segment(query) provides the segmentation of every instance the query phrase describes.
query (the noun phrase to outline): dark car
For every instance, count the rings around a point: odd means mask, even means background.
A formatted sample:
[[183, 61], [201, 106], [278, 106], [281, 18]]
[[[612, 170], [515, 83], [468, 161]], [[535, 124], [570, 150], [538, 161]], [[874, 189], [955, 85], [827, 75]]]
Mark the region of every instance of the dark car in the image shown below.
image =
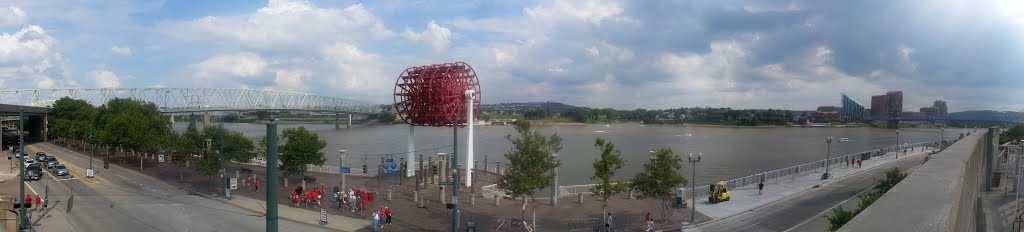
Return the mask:
[[37, 152], [36, 155], [36, 161], [40, 161], [41, 162], [46, 160], [47, 154], [44, 152]]
[[61, 164], [57, 164], [52, 170], [53, 173], [58, 176], [64, 176], [69, 174], [69, 171], [65, 165]]
[[46, 155], [44, 164], [45, 164], [47, 168], [52, 168], [58, 164], [60, 164], [59, 163], [56, 157], [52, 156], [47, 156]]
[[41, 164], [36, 163], [34, 164], [28, 165], [26, 168], [26, 176], [25, 178], [29, 180], [39, 180], [42, 178], [43, 172]]

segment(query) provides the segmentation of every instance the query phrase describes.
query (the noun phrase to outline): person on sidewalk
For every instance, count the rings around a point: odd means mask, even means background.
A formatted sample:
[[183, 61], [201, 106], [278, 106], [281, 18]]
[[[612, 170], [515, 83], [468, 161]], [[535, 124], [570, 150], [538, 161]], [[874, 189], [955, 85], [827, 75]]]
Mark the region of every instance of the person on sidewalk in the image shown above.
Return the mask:
[[36, 203], [35, 201], [36, 210], [38, 211], [41, 211], [42, 205], [42, 200], [40, 196], [38, 194], [35, 199]]
[[762, 180], [758, 185], [759, 195], [762, 195], [763, 193], [764, 183]]
[[27, 211], [28, 209], [30, 213], [32, 208], [32, 199], [30, 195], [26, 195], [25, 201], [24, 202], [24, 206]]
[[648, 232], [653, 232], [654, 230], [653, 219], [650, 212], [647, 212], [644, 219], [646, 227], [645, 231]]
[[612, 227], [611, 227], [613, 220], [612, 214], [611, 213], [607, 213], [607, 214], [605, 222], [605, 226], [606, 232], [608, 232], [612, 231]]
[[388, 225], [392, 225], [392, 213], [389, 207], [384, 207], [385, 224]]
[[380, 216], [378, 211], [374, 211], [372, 215], [372, 231], [376, 232], [379, 231], [380, 227]]
[[260, 180], [258, 178], [254, 177], [253, 179], [255, 188], [255, 192], [259, 192]]
[[861, 168], [862, 166], [862, 159], [858, 159], [857, 162], [858, 168]]
[[48, 196], [46, 197], [44, 197], [43, 202], [43, 210], [46, 210], [48, 207]]

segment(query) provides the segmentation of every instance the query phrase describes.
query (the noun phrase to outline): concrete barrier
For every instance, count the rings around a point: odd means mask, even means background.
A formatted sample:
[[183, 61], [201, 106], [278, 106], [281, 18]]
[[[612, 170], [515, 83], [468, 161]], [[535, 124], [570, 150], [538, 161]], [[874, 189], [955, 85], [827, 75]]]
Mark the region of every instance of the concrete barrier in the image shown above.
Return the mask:
[[986, 166], [994, 153], [993, 148], [997, 141], [998, 129], [990, 128], [988, 133], [973, 133], [939, 153], [934, 155], [930, 160], [919, 168], [849, 222], [837, 231], [977, 231], [981, 191], [987, 191], [986, 180], [989, 170]]

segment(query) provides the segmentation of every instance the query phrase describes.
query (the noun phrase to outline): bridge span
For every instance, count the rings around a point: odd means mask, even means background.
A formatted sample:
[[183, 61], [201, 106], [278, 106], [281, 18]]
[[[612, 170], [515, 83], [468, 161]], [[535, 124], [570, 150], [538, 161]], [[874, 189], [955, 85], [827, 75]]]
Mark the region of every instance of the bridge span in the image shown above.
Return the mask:
[[203, 112], [230, 111], [268, 110], [277, 111], [304, 111], [327, 112], [351, 114], [375, 114], [382, 111], [378, 105], [367, 102], [335, 97], [317, 95], [305, 93], [265, 90], [217, 88], [68, 88], [64, 89], [38, 89], [0, 90], [0, 104], [45, 107], [49, 107], [57, 100], [64, 97], [84, 100], [94, 105], [99, 106], [114, 98], [128, 98], [156, 103], [161, 112], [170, 114]]

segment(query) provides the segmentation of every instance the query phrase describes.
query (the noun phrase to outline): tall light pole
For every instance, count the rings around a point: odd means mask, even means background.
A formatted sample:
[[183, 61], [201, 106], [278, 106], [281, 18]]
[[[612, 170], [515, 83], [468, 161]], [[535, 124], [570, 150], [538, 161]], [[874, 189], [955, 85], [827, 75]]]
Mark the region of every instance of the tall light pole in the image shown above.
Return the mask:
[[94, 127], [93, 125], [90, 129], [90, 140], [89, 145], [90, 149], [89, 158], [89, 168], [87, 171], [87, 177], [90, 178], [94, 177], [93, 164], [93, 156], [95, 153], [95, 147], [93, 139], [95, 138], [93, 137], [94, 131]]
[[897, 151], [894, 153], [896, 154], [895, 156], [898, 161], [898, 155], [901, 147], [900, 140], [900, 131], [898, 128], [896, 131], [897, 138], [896, 141], [896, 145]]
[[691, 210], [692, 210], [691, 214], [690, 223], [693, 224], [695, 223], [696, 205], [696, 192], [695, 188], [696, 176], [696, 163], [701, 162], [702, 153], [698, 153], [698, 155], [696, 159], [693, 158], [693, 153], [689, 153], [688, 162], [691, 163], [693, 172], [691, 183], [691, 191], [692, 203]]
[[944, 138], [944, 131], [945, 125], [942, 125], [940, 128], [940, 150], [942, 146], [944, 146], [945, 143]]
[[[19, 107], [19, 130], [18, 128], [19, 136], [19, 148], [16, 155], [20, 158], [21, 164], [19, 164], [20, 170], [20, 175], [19, 194], [18, 199], [24, 199], [19, 196], [25, 195], [24, 189], [25, 187], [25, 158], [23, 154], [25, 153], [24, 148], [24, 109]], [[23, 201], [20, 208], [19, 223], [19, 228], [26, 229], [28, 228], [28, 220], [26, 212], [26, 207], [27, 202]]]
[[344, 166], [344, 159], [347, 153], [347, 150], [346, 150], [340, 149], [342, 150], [338, 150], [339, 154], [339, 170], [341, 177], [341, 189], [344, 191], [346, 184], [345, 176], [346, 176], [343, 170]]
[[828, 136], [830, 137], [826, 137], [827, 149], [826, 157], [825, 161], [826, 171], [823, 175], [821, 179], [824, 180], [829, 178], [829, 173], [830, 167], [829, 163], [830, 155], [830, 149], [831, 143], [833, 140], [833, 136]]
[[226, 173], [226, 169], [225, 164], [226, 164], [224, 156], [225, 156], [225, 130], [223, 126], [223, 122], [219, 122], [219, 147], [218, 156], [220, 167], [220, 174], [223, 182], [224, 194], [225, 198], [230, 199], [230, 182]]

